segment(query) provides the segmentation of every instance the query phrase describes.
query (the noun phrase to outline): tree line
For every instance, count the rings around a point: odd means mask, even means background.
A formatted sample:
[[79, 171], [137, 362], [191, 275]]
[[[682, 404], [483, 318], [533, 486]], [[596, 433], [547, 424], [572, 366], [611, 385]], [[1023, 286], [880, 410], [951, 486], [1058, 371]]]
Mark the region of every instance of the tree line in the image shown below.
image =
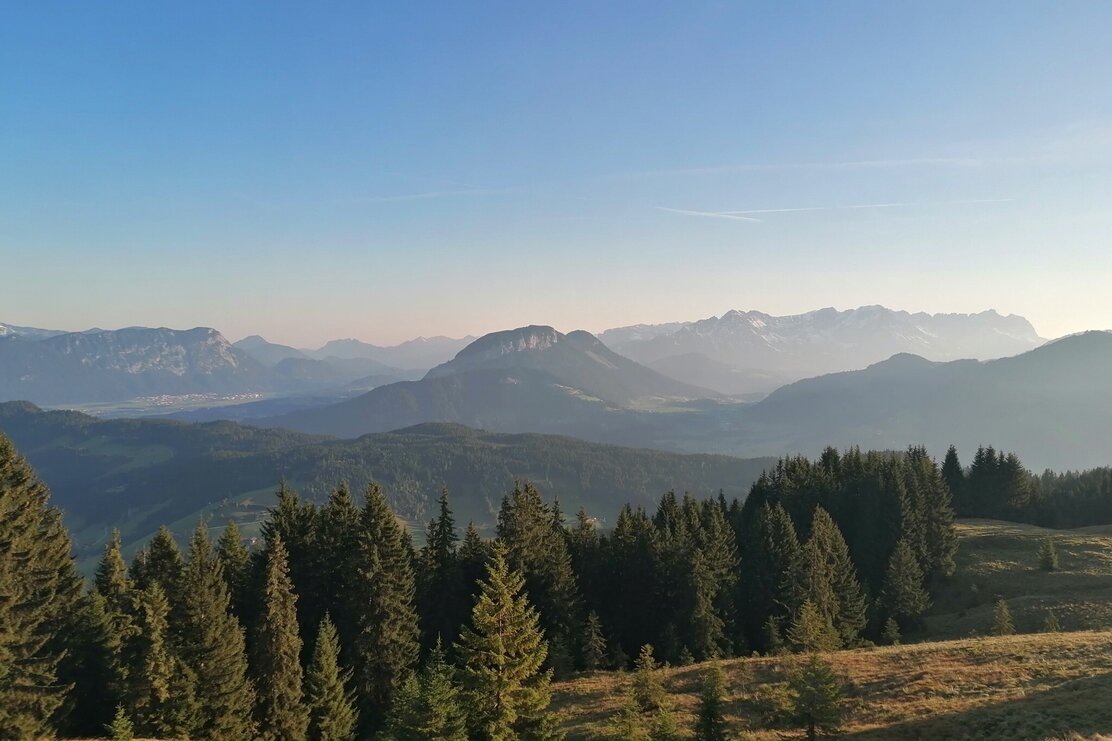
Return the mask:
[[822, 650], [886, 639], [917, 626], [934, 587], [954, 570], [954, 509], [943, 469], [919, 447], [898, 454], [828, 450], [818, 459], [786, 458], [756, 482], [745, 502], [665, 494], [653, 513], [626, 505], [608, 531], [582, 509], [569, 523], [556, 500], [548, 501], [529, 483], [518, 484], [502, 501], [492, 540], [471, 523], [459, 534], [446, 491], [418, 549], [378, 486], [371, 485], [360, 502], [341, 484], [322, 505], [305, 500], [283, 485], [255, 548], [249, 550], [232, 522], [214, 544], [202, 522], [183, 553], [166, 527], [125, 564], [117, 534], [106, 547], [91, 588], [86, 590], [72, 563], [68, 534], [43, 485], [6, 439], [0, 440], [0, 723], [0, 737], [22, 739], [51, 731], [92, 736], [104, 731], [202, 739], [503, 738], [542, 739], [559, 737], [548, 705], [551, 676], [602, 668], [624, 669], [650, 645], [665, 662], [678, 663], [786, 649]]

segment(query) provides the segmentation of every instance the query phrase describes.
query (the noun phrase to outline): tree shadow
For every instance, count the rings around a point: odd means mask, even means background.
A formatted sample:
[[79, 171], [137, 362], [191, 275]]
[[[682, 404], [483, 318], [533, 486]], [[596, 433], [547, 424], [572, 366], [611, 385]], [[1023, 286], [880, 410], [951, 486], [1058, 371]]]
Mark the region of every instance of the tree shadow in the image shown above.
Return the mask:
[[881, 728], [847, 733], [842, 737], [863, 741], [924, 741], [976, 739], [1040, 740], [1078, 734], [1084, 737], [1100, 734], [1112, 734], [1112, 671], [1100, 675], [1071, 680], [1044, 691], [1031, 693], [1000, 703], [972, 708], [953, 714], [938, 714]]

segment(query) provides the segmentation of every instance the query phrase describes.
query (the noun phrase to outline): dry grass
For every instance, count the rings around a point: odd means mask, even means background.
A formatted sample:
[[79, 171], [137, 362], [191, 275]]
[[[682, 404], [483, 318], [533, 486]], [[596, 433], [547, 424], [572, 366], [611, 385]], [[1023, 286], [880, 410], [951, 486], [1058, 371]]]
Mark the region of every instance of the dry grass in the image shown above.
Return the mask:
[[[1051, 530], [1027, 525], [984, 520], [969, 520], [959, 523], [958, 571], [955, 577], [937, 597], [926, 621], [931, 639], [965, 637], [987, 633], [992, 623], [992, 605], [1000, 597], [1007, 599], [1020, 633], [1041, 631], [1048, 610], [1053, 609], [1064, 630], [1112, 630], [1112, 526], [1072, 530]], [[1060, 570], [1053, 572], [1038, 570], [1036, 555], [1041, 539], [1052, 536], [1060, 556]]]
[[[855, 739], [1020, 739], [1087, 738], [1112, 731], [1112, 632], [1080, 632], [1067, 634], [1011, 636], [856, 650], [830, 654], [829, 658], [847, 684], [851, 714], [844, 736]], [[734, 729], [753, 741], [781, 739], [785, 730], [768, 727], [761, 696], [784, 678], [794, 659], [769, 657], [723, 661], [731, 689], [729, 712]], [[600, 673], [557, 684], [555, 705], [564, 713], [564, 726], [571, 739], [607, 738], [608, 721], [622, 704], [630, 675]], [[664, 669], [666, 686], [674, 699], [681, 722], [691, 724], [705, 667]]]

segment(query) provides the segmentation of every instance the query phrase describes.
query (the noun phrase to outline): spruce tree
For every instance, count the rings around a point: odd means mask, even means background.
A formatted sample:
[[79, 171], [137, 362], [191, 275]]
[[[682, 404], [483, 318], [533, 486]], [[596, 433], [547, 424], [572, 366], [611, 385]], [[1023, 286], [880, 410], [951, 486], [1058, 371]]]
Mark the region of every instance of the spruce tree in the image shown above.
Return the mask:
[[724, 707], [726, 688], [726, 676], [720, 665], [715, 663], [709, 669], [703, 683], [695, 727], [695, 733], [694, 737], [696, 741], [726, 741], [729, 737], [728, 728], [724, 713]]
[[191, 736], [199, 731], [200, 709], [197, 703], [196, 675], [174, 654], [170, 642], [170, 606], [161, 584], [154, 579], [146, 588], [132, 595], [136, 629], [129, 638], [124, 650], [128, 666], [129, 690], [126, 705], [129, 716], [139, 734], [157, 737], [175, 738]]
[[541, 617], [541, 625], [549, 644], [548, 665], [559, 673], [570, 669], [581, 632], [582, 617], [579, 592], [565, 530], [557, 522], [556, 511], [545, 503], [540, 493], [531, 483], [517, 484], [511, 494], [504, 498], [498, 520], [498, 536], [505, 546], [510, 566], [524, 577], [528, 595]]
[[496, 541], [478, 599], [474, 607], [470, 625], [463, 630], [458, 648], [465, 703], [469, 713], [469, 726], [473, 738], [483, 741], [537, 740], [559, 738], [549, 713], [551, 671], [543, 668], [548, 651], [539, 623], [539, 616], [524, 594], [525, 579], [508, 565], [505, 546]]
[[667, 696], [660, 678], [652, 645], [646, 644], [641, 649], [639, 656], [635, 663], [635, 670], [632, 689], [632, 696], [643, 712], [648, 712], [658, 710], [666, 704]]
[[250, 554], [243, 542], [238, 526], [234, 520], [229, 520], [217, 543], [216, 551], [231, 598], [233, 612], [242, 621], [248, 620], [249, 612], [248, 602], [251, 583], [251, 571]]
[[6, 437], [0, 433], [0, 730], [0, 737], [23, 739], [46, 735], [51, 729], [53, 716], [62, 706], [69, 688], [58, 679], [58, 666], [67, 652], [65, 628], [81, 597], [81, 584], [72, 560], [70, 540], [57, 510], [48, 507], [48, 490]]
[[185, 620], [185, 590], [183, 582], [185, 570], [185, 562], [177, 542], [168, 528], [163, 525], [144, 549], [135, 556], [130, 573], [134, 589], [142, 590], [157, 582], [162, 588], [170, 606], [169, 627], [171, 639], [175, 645], [180, 647]]
[[306, 736], [308, 721], [308, 711], [303, 701], [300, 659], [302, 644], [298, 630], [296, 604], [297, 600], [289, 574], [286, 551], [279, 535], [275, 534], [267, 546], [266, 576], [263, 597], [263, 612], [255, 643], [255, 662], [254, 667], [258, 690], [257, 714], [262, 741], [298, 741]]
[[998, 599], [994, 605], [992, 633], [998, 636], [1014, 635], [1016, 631], [1011, 612], [1006, 601], [1002, 599]]
[[486, 573], [486, 569], [491, 553], [491, 545], [483, 539], [473, 522], [469, 522], [457, 554], [461, 581], [466, 597], [465, 601], [468, 607], [468, 618], [480, 590], [480, 584]]
[[1046, 571], [1056, 571], [1059, 567], [1059, 559], [1056, 547], [1053, 539], [1049, 535], [1041, 541], [1037, 556], [1040, 569]]
[[906, 540], [901, 539], [892, 553], [880, 601], [884, 613], [906, 627], [914, 625], [930, 603], [929, 598], [922, 585], [923, 577], [920, 567]]
[[802, 578], [806, 596], [823, 615], [830, 620], [844, 644], [852, 643], [865, 625], [867, 604], [846, 543], [841, 532], [828, 513], [822, 507], [816, 507], [812, 518], [811, 533], [805, 548]]
[[651, 741], [648, 725], [643, 714], [643, 710], [631, 692], [622, 707], [610, 720], [609, 724], [614, 738], [624, 741]]
[[[84, 737], [98, 735], [112, 720], [113, 709], [125, 700], [127, 675], [123, 647], [131, 632], [121, 635], [117, 623], [110, 614], [104, 597], [94, 589], [87, 593], [76, 608], [69, 630], [69, 652], [62, 667], [66, 670], [61, 676], [72, 688], [67, 699], [67, 713], [59, 729], [64, 735]], [[131, 628], [133, 623], [129, 609], [127, 625]]]
[[198, 736], [209, 741], [238, 741], [251, 736], [253, 731], [252, 712], [256, 694], [248, 678], [244, 630], [231, 611], [231, 600], [221, 567], [208, 536], [207, 528], [202, 521], [196, 529], [191, 541], [188, 564], [183, 578], [184, 590], [184, 614], [183, 651], [186, 662], [197, 678], [197, 697], [202, 709]]
[[1043, 632], [1048, 633], [1056, 633], [1061, 631], [1061, 627], [1057, 617], [1052, 610], [1048, 610], [1046, 616], [1043, 629]]
[[815, 741], [819, 731], [830, 733], [836, 732], [844, 721], [845, 711], [840, 683], [830, 664], [815, 654], [811, 655], [789, 678], [789, 688], [792, 696], [791, 703], [791, 711], [794, 722], [805, 730], [808, 741]]
[[446, 661], [441, 647], [438, 643], [432, 651], [425, 666], [419, 674], [411, 675], [403, 685], [397, 696], [388, 734], [392, 741], [467, 741], [466, 715], [460, 700], [460, 689], [454, 684], [453, 671]]
[[655, 713], [649, 725], [649, 741], [679, 741], [687, 737], [682, 731], [670, 706], [666, 704]]
[[603, 634], [601, 622], [596, 612], [592, 610], [588, 615], [585, 622], [582, 655], [582, 668], [587, 671], [593, 671], [602, 668], [607, 659], [608, 652], [606, 640]]
[[112, 720], [104, 728], [108, 736], [111, 741], [132, 741], [134, 738], [134, 727], [127, 713], [122, 705], [118, 705]]
[[[358, 606], [352, 602], [349, 594], [352, 575], [357, 571], [357, 562], [360, 551], [361, 514], [346, 484], [342, 483], [330, 495], [315, 520], [317, 530], [314, 542], [314, 560], [311, 571], [317, 584], [316, 592], [319, 600], [318, 609], [299, 609], [299, 615], [303, 613], [302, 630], [304, 635], [310, 635], [309, 630], [315, 630], [326, 613], [334, 626], [339, 639], [341, 657], [350, 658], [358, 632]], [[304, 623], [315, 611], [320, 613], [312, 624]], [[301, 603], [306, 599], [301, 595]]]
[[357, 616], [359, 631], [355, 641], [353, 664], [356, 670], [356, 687], [363, 729], [369, 734], [380, 729], [391, 707], [394, 695], [417, 662], [419, 655], [419, 626], [414, 602], [415, 585], [412, 561], [407, 537], [378, 486], [373, 484], [369, 487], [361, 519], [361, 528], [356, 571], [351, 592], [353, 614]]
[[746, 566], [741, 581], [741, 592], [738, 597], [741, 612], [745, 615], [752, 642], [767, 652], [775, 652], [779, 646], [769, 645], [768, 625], [785, 619], [795, 604], [796, 580], [802, 558], [802, 553], [793, 522], [781, 504], [766, 504], [761, 507], [749, 532], [743, 541], [746, 545], [743, 558]]
[[883, 641], [888, 645], [899, 645], [901, 641], [901, 635], [898, 623], [894, 618], [889, 617], [885, 622], [882, 634]]
[[339, 662], [339, 643], [336, 628], [326, 613], [319, 627], [310, 664], [306, 673], [305, 692], [310, 715], [308, 741], [351, 741], [355, 735], [357, 719], [354, 696], [347, 688], [351, 679], [351, 671], [341, 669]]
[[823, 614], [814, 603], [807, 599], [801, 606], [795, 619], [788, 630], [788, 637], [793, 646], [798, 650], [807, 652], [828, 651], [834, 650], [840, 647], [841, 640], [829, 617]]
[[121, 533], [117, 529], [112, 531], [111, 538], [105, 548], [94, 577], [94, 588], [104, 599], [109, 610], [115, 613], [126, 613], [130, 605], [130, 585], [127, 574], [127, 568], [121, 553]]
[[430, 649], [440, 640], [446, 645], [453, 645], [462, 625], [466, 621], [470, 606], [469, 596], [463, 583], [457, 549], [458, 535], [456, 531], [454, 518], [448, 503], [448, 491], [443, 489], [438, 500], [438, 517], [429, 522], [426, 532], [426, 543], [420, 553], [417, 585], [418, 609], [421, 619], [423, 645]]

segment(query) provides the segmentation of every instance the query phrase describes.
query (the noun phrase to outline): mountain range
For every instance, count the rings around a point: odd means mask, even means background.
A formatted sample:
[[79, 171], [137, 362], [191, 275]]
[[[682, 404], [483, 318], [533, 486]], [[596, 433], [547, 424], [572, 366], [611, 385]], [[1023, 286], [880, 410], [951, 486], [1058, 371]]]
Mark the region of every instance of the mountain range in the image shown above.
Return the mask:
[[430, 421], [453, 422], [508, 432], [557, 432], [596, 441], [690, 452], [714, 452], [746, 456], [820, 452], [826, 445], [900, 449], [910, 444], [925, 444], [940, 454], [952, 442], [968, 448], [983, 444], [1003, 445], [1039, 467], [1071, 468], [1108, 464], [1112, 452], [1102, 431], [1112, 409], [1112, 333], [1091, 332], [1054, 341], [1007, 359], [937, 362], [904, 352], [861, 370], [829, 374], [789, 384], [756, 403], [738, 403], [672, 380], [611, 351], [588, 333], [561, 334], [548, 327], [528, 327], [483, 338], [419, 381], [384, 386], [344, 402], [263, 420], [262, 424], [347, 437]]
[[263, 424], [349, 437], [361, 434], [384, 431], [429, 421], [450, 422], [488, 429], [515, 432], [529, 431], [568, 434], [593, 440], [610, 439], [612, 433], [629, 442], [613, 425], [628, 426], [625, 410], [656, 408], [663, 404], [717, 397], [717, 393], [679, 382], [613, 352], [590, 333], [579, 331], [563, 334], [548, 326], [530, 326], [489, 334], [469, 344], [450, 361], [433, 368], [419, 381], [383, 386], [348, 401], [264, 420]]
[[117, 330], [89, 330], [82, 332], [64, 332], [0, 325], [0, 400], [30, 400], [41, 404], [56, 405], [116, 402], [155, 396], [307, 393], [327, 389], [339, 396], [419, 376], [423, 372], [395, 368], [370, 358], [309, 357], [300, 351], [250, 337], [232, 346], [219, 331], [209, 328], [182, 330], [136, 327]]
[[931, 360], [988, 359], [1015, 355], [1045, 343], [1025, 318], [988, 311], [975, 314], [932, 314], [897, 311], [876, 305], [843, 311], [828, 308], [792, 316], [773, 316], [757, 311], [735, 311], [693, 322], [633, 326], [607, 330], [598, 337], [617, 352], [680, 380], [734, 395], [767, 393], [789, 382], [828, 373], [858, 369], [900, 353], [913, 353]]

